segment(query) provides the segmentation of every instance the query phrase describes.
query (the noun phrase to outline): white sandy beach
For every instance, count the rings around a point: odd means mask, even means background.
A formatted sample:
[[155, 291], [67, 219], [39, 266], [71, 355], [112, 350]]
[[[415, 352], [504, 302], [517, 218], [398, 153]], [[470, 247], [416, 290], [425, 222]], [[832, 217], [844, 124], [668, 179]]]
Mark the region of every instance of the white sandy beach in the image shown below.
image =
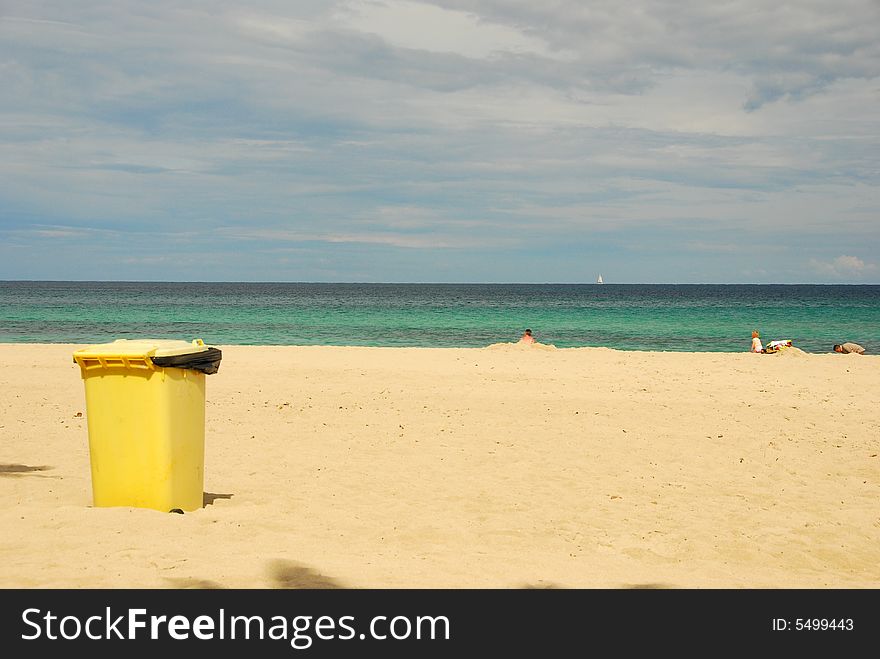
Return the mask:
[[478, 349], [224, 346], [220, 372], [207, 378], [204, 508], [181, 515], [136, 508], [93, 508], [84, 389], [72, 352], [83, 345], [0, 345], [0, 588], [265, 588], [288, 587], [398, 588], [643, 587], [696, 588], [880, 588], [880, 355], [661, 353], [500, 345]]

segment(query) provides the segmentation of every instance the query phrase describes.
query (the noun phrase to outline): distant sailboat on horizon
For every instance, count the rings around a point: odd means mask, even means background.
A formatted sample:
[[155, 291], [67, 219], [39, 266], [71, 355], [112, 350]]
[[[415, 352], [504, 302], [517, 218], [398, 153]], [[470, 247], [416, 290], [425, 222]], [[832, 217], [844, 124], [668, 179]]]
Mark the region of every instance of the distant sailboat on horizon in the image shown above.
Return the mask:
[[601, 274], [600, 273], [597, 280], [597, 284], [603, 284], [604, 282]]

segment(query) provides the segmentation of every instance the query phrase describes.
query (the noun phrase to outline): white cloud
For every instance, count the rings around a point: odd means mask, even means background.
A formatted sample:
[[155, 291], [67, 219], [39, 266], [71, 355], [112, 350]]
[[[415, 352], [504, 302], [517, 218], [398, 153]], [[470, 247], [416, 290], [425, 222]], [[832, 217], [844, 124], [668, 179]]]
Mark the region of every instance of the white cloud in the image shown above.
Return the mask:
[[818, 273], [836, 279], [858, 279], [872, 275], [878, 271], [878, 265], [871, 262], [867, 263], [858, 257], [849, 255], [841, 255], [830, 261], [822, 261], [814, 259], [810, 260], [810, 267]]
[[407, 249], [461, 249], [515, 244], [509, 237], [493, 238], [472, 237], [435, 231], [424, 233], [410, 233], [378, 230], [364, 231], [346, 231], [330, 232], [275, 229], [271, 230], [238, 227], [221, 229], [220, 234], [237, 240], [268, 241], [280, 244], [287, 243], [299, 244], [312, 242], [381, 245]]
[[306, 20], [278, 17], [254, 15], [234, 15], [230, 19], [244, 35], [271, 41], [289, 42], [293, 43], [301, 40], [315, 30], [315, 24]]
[[341, 4], [334, 13], [334, 18], [345, 28], [378, 36], [394, 47], [441, 53], [450, 53], [469, 58], [484, 59], [500, 53], [530, 53], [546, 56], [553, 56], [543, 41], [512, 26], [491, 22], [471, 12], [445, 9], [426, 2], [414, 2], [406, 0], [351, 0]]

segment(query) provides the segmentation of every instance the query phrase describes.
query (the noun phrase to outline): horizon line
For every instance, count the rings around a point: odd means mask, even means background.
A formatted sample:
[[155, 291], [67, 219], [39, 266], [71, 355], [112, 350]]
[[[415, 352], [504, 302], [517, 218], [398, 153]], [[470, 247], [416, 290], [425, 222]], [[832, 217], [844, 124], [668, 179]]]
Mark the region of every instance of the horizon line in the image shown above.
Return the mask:
[[880, 282], [875, 283], [869, 282], [606, 282], [600, 283], [595, 281], [583, 282], [556, 282], [552, 281], [538, 282], [481, 282], [477, 281], [461, 282], [433, 281], [363, 281], [277, 280], [159, 280], [133, 279], [0, 279], [0, 283], [111, 283], [164, 284], [271, 284], [346, 285], [434, 285], [455, 286], [478, 285], [527, 286], [545, 286], [549, 285], [566, 286], [653, 286], [704, 286], [708, 285], [719, 286], [879, 286]]

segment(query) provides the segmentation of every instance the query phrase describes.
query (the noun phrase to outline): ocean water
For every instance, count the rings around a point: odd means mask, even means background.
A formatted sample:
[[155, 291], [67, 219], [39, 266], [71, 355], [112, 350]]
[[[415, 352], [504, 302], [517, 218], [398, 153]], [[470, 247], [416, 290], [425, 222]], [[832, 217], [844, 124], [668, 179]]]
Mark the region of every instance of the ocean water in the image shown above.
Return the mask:
[[749, 348], [752, 329], [758, 329], [764, 342], [787, 338], [806, 352], [830, 352], [832, 344], [853, 341], [864, 345], [870, 353], [880, 354], [880, 285], [808, 285], [414, 284], [46, 282], [0, 282], [0, 342], [70, 343], [85, 344], [140, 337], [185, 339], [201, 338], [210, 345], [322, 345], [476, 347], [517, 340], [525, 328], [531, 328], [539, 342], [565, 347], [600, 346], [629, 350], [744, 352]]

